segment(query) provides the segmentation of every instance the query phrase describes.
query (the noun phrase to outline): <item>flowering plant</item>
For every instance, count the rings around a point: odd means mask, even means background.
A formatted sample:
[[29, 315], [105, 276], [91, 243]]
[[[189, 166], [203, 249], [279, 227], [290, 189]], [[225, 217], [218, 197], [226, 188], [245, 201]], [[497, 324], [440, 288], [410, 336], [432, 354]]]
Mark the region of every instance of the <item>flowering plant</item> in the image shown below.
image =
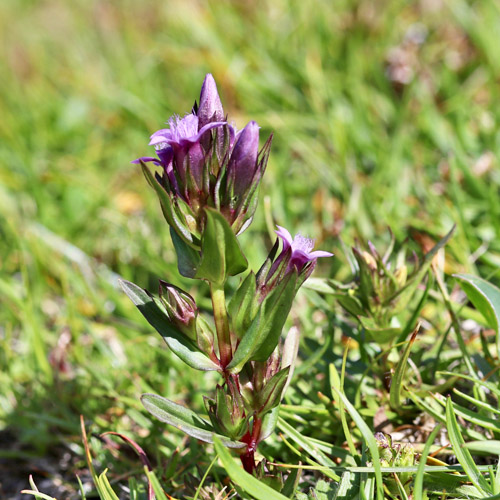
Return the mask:
[[[207, 74], [201, 90], [199, 105], [195, 104], [191, 113], [182, 118], [175, 116], [168, 120], [169, 128], [154, 132], [149, 143], [156, 148], [156, 157], [143, 157], [133, 161], [141, 166], [148, 181], [157, 193], [177, 254], [180, 274], [209, 282], [213, 309], [211, 317], [207, 317], [198, 310], [195, 299], [181, 289], [160, 280], [159, 298], [127, 281], [122, 282], [124, 290], [147, 320], [162, 336], [171, 350], [190, 367], [203, 371], [218, 371], [222, 378], [212, 397], [204, 398], [209, 420], [174, 402], [154, 394], [143, 394], [142, 399], [145, 408], [158, 418], [203, 441], [211, 443], [216, 435], [225, 446], [238, 450], [245, 469], [253, 473], [256, 467], [254, 455], [258, 444], [272, 433], [276, 423], [280, 401], [291, 378], [298, 349], [298, 333], [295, 328], [281, 343], [281, 333], [297, 290], [311, 274], [318, 258], [333, 255], [323, 251], [313, 251], [314, 241], [297, 234], [294, 239], [286, 229], [278, 226], [278, 239], [258, 273], [248, 272], [230, 300], [226, 302], [225, 285], [228, 278], [247, 271], [248, 263], [236, 237], [251, 223], [256, 206], [259, 184], [266, 167], [271, 141], [271, 136], [259, 152], [259, 126], [251, 120], [241, 132], [227, 122], [213, 76]], [[161, 167], [154, 176], [146, 163]]]

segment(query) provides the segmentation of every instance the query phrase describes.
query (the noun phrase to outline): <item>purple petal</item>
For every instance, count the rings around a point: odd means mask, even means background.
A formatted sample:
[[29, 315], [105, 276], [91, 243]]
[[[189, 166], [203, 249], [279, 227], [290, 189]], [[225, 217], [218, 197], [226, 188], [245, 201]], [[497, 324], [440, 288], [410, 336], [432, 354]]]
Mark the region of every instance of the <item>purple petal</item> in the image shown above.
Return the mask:
[[277, 224], [278, 230], [275, 231], [276, 233], [283, 241], [284, 249], [285, 247], [287, 248], [291, 246], [293, 241], [293, 239], [291, 235], [287, 229], [278, 225]]
[[211, 121], [222, 121], [224, 117], [224, 113], [214, 78], [211, 74], [207, 74], [205, 78], [201, 89], [199, 105], [197, 115], [199, 119], [199, 125], [201, 128]]
[[330, 257], [334, 255], [334, 254], [329, 252], [318, 250], [319, 251], [314, 251], [309, 253], [309, 256], [313, 259], [315, 259], [325, 257]]
[[142, 160], [142, 162], [154, 162], [158, 164], [159, 164], [159, 162], [158, 158], [152, 157], [141, 157], [137, 159], [130, 162], [133, 164], [140, 164]]
[[216, 122], [212, 122], [205, 125], [201, 128], [196, 136], [196, 140], [192, 142], [198, 142], [203, 134], [207, 131], [214, 128], [225, 125], [228, 122], [222, 121], [218, 121]]

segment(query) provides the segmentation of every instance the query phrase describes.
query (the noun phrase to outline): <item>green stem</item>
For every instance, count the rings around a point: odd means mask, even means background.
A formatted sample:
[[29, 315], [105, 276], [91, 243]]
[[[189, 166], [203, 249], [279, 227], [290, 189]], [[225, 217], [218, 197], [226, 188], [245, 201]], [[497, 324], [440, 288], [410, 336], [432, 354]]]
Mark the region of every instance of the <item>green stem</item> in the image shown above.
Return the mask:
[[210, 284], [214, 318], [217, 335], [219, 350], [219, 355], [221, 364], [224, 369], [230, 362], [232, 358], [232, 352], [230, 331], [228, 318], [226, 308], [224, 285], [220, 285], [213, 283]]

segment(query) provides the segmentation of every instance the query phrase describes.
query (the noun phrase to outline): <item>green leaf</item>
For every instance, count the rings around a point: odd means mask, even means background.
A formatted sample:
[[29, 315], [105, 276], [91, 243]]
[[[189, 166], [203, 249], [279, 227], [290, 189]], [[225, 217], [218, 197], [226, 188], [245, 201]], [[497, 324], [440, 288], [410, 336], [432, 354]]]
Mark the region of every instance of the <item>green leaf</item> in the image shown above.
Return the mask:
[[225, 448], [217, 437], [214, 440], [215, 449], [222, 463], [224, 468], [232, 481], [240, 487], [246, 492], [258, 500], [289, 500], [285, 496], [263, 483], [242, 469], [232, 457], [229, 451]]
[[173, 203], [169, 195], [154, 177], [149, 169], [143, 161], [140, 162], [143, 173], [151, 187], [154, 189], [159, 199], [163, 214], [170, 226], [173, 227], [176, 232], [185, 243], [195, 248], [198, 246], [199, 242], [190, 232], [176, 213], [174, 209]]
[[185, 242], [171, 226], [170, 228], [170, 234], [176, 252], [179, 272], [181, 275], [190, 278], [195, 278], [197, 269], [200, 262], [200, 253]]
[[[315, 462], [322, 466], [332, 468], [336, 467], [336, 463], [331, 460], [313, 441], [312, 439], [303, 435], [282, 418], [278, 418], [278, 426], [282, 432], [283, 432], [302, 448], [313, 458]], [[341, 478], [331, 470], [324, 470], [323, 473], [332, 479], [337, 481]]]
[[343, 394], [334, 387], [333, 389], [341, 400], [351, 417], [353, 419], [362, 435], [366, 445], [370, 453], [375, 471], [376, 487], [376, 496], [377, 500], [383, 500], [384, 496], [383, 491], [383, 485], [382, 474], [380, 468], [380, 458], [378, 450], [378, 445], [374, 437], [373, 433], [365, 422], [362, 417], [357, 411], [344, 394]]
[[469, 451], [464, 447], [465, 443], [456, 420], [451, 399], [448, 396], [446, 406], [446, 421], [449, 439], [457, 459], [462, 466], [469, 479], [473, 484], [482, 494], [491, 493], [489, 484], [478, 469]]
[[297, 274], [293, 272], [279, 284], [277, 288], [270, 293], [263, 302], [256, 316], [242, 338], [227, 369], [234, 373], [238, 373], [243, 367], [245, 363], [249, 360], [265, 361], [276, 347], [279, 341], [282, 329], [288, 315], [296, 293], [295, 288], [297, 278]]
[[419, 460], [418, 470], [415, 476], [414, 481], [414, 498], [423, 498], [423, 483], [425, 467], [428, 455], [431, 447], [438, 433], [441, 429], [441, 425], [436, 425], [427, 440], [422, 453]]
[[[144, 471], [148, 479], [148, 480], [152, 486], [156, 499], [157, 500], [167, 500], [167, 498], [159, 481], [154, 472], [149, 470], [145, 466]], [[173, 497], [168, 497], [171, 498]]]
[[256, 314], [252, 311], [255, 299], [256, 291], [256, 279], [255, 275], [252, 271], [242, 282], [231, 299], [228, 306], [228, 312], [231, 319], [232, 327], [233, 331], [238, 338], [241, 338], [244, 333], [247, 330]]
[[390, 389], [390, 407], [396, 411], [401, 411], [401, 395], [403, 387], [403, 381], [410, 352], [418, 333], [418, 325], [417, 328], [413, 333], [399, 360], [393, 377], [392, 377]]
[[172, 351], [187, 364], [193, 368], [204, 371], [213, 370], [219, 370], [219, 366], [199, 350], [197, 346], [188, 338], [171, 326], [168, 317], [163, 310], [162, 306], [146, 291], [134, 284], [124, 280], [119, 281], [123, 289], [128, 296], [151, 325], [158, 331]]
[[463, 447], [475, 453], [483, 455], [500, 455], [500, 440], [489, 440], [485, 441], [481, 440], [482, 441], [471, 441], [464, 444]]
[[196, 278], [205, 279], [220, 285], [224, 283], [227, 277], [236, 275], [246, 270], [249, 265], [240, 247], [239, 243], [228, 222], [220, 212], [210, 208], [206, 208], [206, 225], [202, 236], [201, 251], [202, 255], [200, 264], [196, 273]]
[[481, 278], [475, 276], [464, 274], [454, 274], [453, 276], [459, 280], [460, 285], [474, 306], [484, 317], [487, 325], [495, 330], [496, 334], [496, 338], [497, 350], [500, 355], [500, 289], [491, 283]]
[[181, 430], [192, 437], [210, 443], [214, 442], [214, 436], [217, 436], [225, 446], [233, 448], [241, 448], [245, 446], [245, 443], [231, 440], [226, 437], [220, 435], [216, 435], [211, 424], [191, 410], [158, 395], [148, 393], [141, 396], [142, 403], [149, 412], [161, 421], [169, 424]]

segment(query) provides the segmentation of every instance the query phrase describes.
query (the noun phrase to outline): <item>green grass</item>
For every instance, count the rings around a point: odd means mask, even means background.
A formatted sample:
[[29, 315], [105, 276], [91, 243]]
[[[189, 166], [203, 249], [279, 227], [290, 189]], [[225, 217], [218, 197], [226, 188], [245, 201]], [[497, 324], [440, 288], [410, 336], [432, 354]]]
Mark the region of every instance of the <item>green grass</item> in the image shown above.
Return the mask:
[[[271, 245], [269, 221], [317, 238], [318, 248], [335, 252], [335, 258], [318, 266], [315, 276], [346, 282], [351, 274], [340, 243], [371, 240], [381, 249], [388, 245], [390, 225], [400, 248], [407, 237], [409, 249], [420, 253], [457, 223], [457, 231], [445, 251], [445, 282], [460, 320], [483, 321], [470, 304], [465, 306], [451, 273], [470, 273], [499, 283], [500, 245], [499, 150], [500, 5], [495, 0], [436, 2], [259, 0], [255, 2], [220, 0], [123, 1], [4, 0], [0, 4], [0, 390], [0, 497], [16, 498], [32, 473], [39, 490], [59, 498], [78, 498], [78, 474], [88, 494], [91, 484], [80, 434], [79, 415], [84, 415], [97, 473], [105, 471], [114, 489], [127, 497], [125, 486], [138, 491], [147, 484], [140, 462], [124, 443], [97, 436], [104, 431], [124, 432], [144, 447], [166, 492], [176, 498], [191, 498], [216, 453], [149, 416], [138, 401], [142, 392], [153, 392], [202, 411], [202, 394], [210, 393], [215, 377], [200, 377], [171, 354], [116, 285], [119, 276], [155, 291], [159, 277], [189, 289], [192, 295], [208, 300], [208, 289], [179, 277], [170, 239], [155, 196], [131, 159], [151, 153], [147, 139], [172, 114], [190, 110], [206, 72], [213, 72], [226, 110], [240, 128], [252, 118], [262, 126], [261, 137], [274, 131], [274, 142], [255, 222], [240, 240], [254, 268], [258, 267]], [[446, 334], [451, 322], [436, 285], [420, 313], [423, 329], [409, 355], [417, 367], [406, 370], [405, 384], [415, 390], [407, 412], [393, 412], [375, 359], [381, 349], [363, 342], [358, 329], [332, 297], [305, 289], [297, 299], [290, 322], [301, 328], [300, 361], [280, 415], [311, 443], [315, 443], [330, 461], [346, 467], [344, 436], [337, 407], [330, 399], [329, 364], [341, 369], [345, 337], [354, 337], [347, 360], [344, 391], [370, 429], [380, 406], [393, 426], [414, 425], [415, 446], [422, 452], [427, 435], [417, 429], [425, 420], [447, 422], [446, 410], [428, 392], [450, 379], [436, 370], [470, 374], [454, 333]], [[482, 376], [499, 367], [492, 335], [482, 342], [475, 322], [473, 335], [463, 330], [470, 365]], [[285, 433], [266, 442], [260, 451], [272, 461], [294, 465], [319, 461]], [[395, 47], [404, 53], [413, 75], [407, 84], [396, 84], [389, 77]], [[217, 462], [203, 483], [205, 489], [217, 492], [227, 485], [227, 471]], [[458, 426], [466, 441], [500, 436], [458, 418]], [[497, 396], [463, 380], [458, 388], [495, 405]], [[304, 470], [297, 490], [306, 494], [322, 475]], [[375, 486], [373, 473], [351, 473], [369, 496]], [[452, 395], [454, 402], [495, 421], [495, 414]], [[364, 431], [348, 422], [356, 445], [365, 440]], [[396, 368], [401, 345], [387, 359]], [[479, 466], [495, 463], [495, 457], [476, 458]], [[448, 492], [463, 486], [450, 475]], [[409, 41], [417, 33], [426, 33], [421, 45]], [[445, 461], [452, 453], [448, 447], [439, 457]], [[498, 388], [496, 371], [488, 380]], [[447, 498], [460, 498], [464, 489]]]

